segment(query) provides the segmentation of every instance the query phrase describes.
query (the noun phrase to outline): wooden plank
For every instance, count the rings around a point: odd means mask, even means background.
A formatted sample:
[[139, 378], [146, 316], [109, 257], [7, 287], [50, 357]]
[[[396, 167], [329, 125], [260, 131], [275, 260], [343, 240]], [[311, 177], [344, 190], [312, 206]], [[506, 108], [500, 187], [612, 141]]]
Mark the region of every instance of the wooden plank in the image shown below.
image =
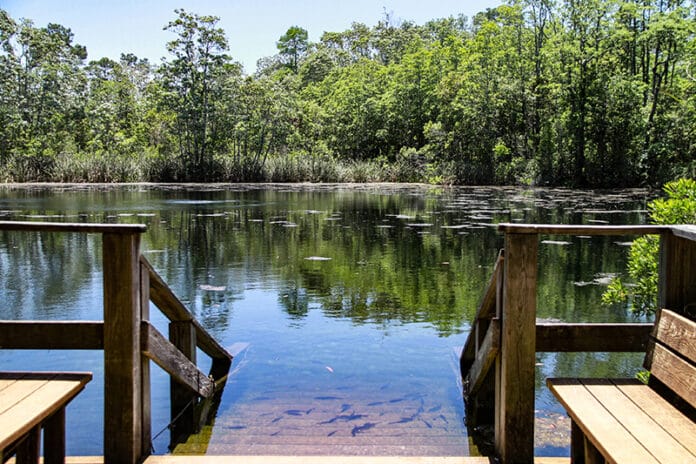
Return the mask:
[[[197, 397], [189, 388], [173, 377], [170, 377], [170, 449], [173, 449], [176, 444], [184, 441], [187, 436], [195, 432], [194, 407]], [[196, 331], [190, 321], [170, 322], [169, 327], [169, 340], [192, 364], [196, 365]]]
[[465, 399], [477, 393], [489, 370], [494, 363], [499, 352], [500, 342], [500, 324], [498, 319], [492, 319], [483, 342], [470, 369], [463, 382], [463, 386]]
[[626, 323], [616, 324], [594, 323], [536, 323], [536, 352], [645, 352], [653, 326], [651, 323]]
[[[152, 446], [152, 425], [151, 385], [150, 366], [150, 360], [145, 356], [140, 356], [141, 365], [141, 402], [142, 406], [141, 423], [141, 456], [144, 457], [151, 454]], [[150, 288], [149, 269], [141, 263], [139, 263], [140, 285], [140, 319], [146, 321], [150, 321]]]
[[686, 239], [692, 241], [696, 241], [696, 226], [692, 225], [679, 225], [671, 227], [672, 233], [677, 237]]
[[651, 464], [660, 464], [614, 417], [608, 410], [604, 408], [578, 379], [546, 379], [550, 390], [564, 407], [571, 417], [578, 425], [584, 434], [610, 462], [617, 462]]
[[[696, 301], [696, 242], [670, 234], [662, 235], [659, 267], [658, 304], [660, 308], [668, 308], [682, 314], [686, 311], [688, 306]], [[692, 307], [690, 317], [696, 317]]]
[[618, 422], [660, 462], [667, 464], [672, 463], [679, 463], [696, 462], [696, 457], [649, 415], [648, 415], [628, 397], [609, 379], [581, 379], [582, 382], [590, 393], [614, 416]]
[[[3, 407], [0, 416], [0, 449], [5, 448], [25, 434], [32, 428], [50, 416], [61, 408], [82, 390], [91, 377], [90, 373], [81, 373], [81, 378], [76, 380], [71, 377], [62, 380], [59, 374], [49, 373], [43, 375], [43, 379], [31, 378], [38, 375], [30, 376], [26, 380], [21, 378], [13, 384], [16, 398], [10, 399], [8, 389], [4, 390]], [[20, 390], [25, 386], [25, 391]], [[20, 376], [21, 374], [13, 373]]]
[[503, 298], [500, 361], [500, 370], [496, 386], [500, 396], [497, 402], [498, 413], [495, 442], [496, 449], [504, 463], [533, 461], [534, 438], [535, 344], [537, 263], [538, 237], [533, 234], [515, 234], [507, 233], [505, 237], [505, 259], [503, 285]]
[[696, 407], [696, 368], [665, 348], [661, 344], [656, 343], [653, 349], [653, 354], [651, 370], [651, 377], [655, 377], [676, 393], [693, 407]]
[[102, 239], [104, 292], [104, 453], [106, 463], [134, 464], [140, 461], [143, 447], [142, 440], [142, 386], [140, 324], [140, 297], [139, 234], [120, 234], [106, 233]]
[[65, 408], [63, 407], [46, 420], [44, 424], [44, 464], [64, 464], [64, 460], [66, 449], [66, 440], [65, 435], [66, 431], [65, 422]]
[[0, 230], [13, 231], [42, 232], [67, 232], [90, 233], [113, 234], [124, 234], [128, 235], [144, 233], [147, 229], [147, 226], [143, 224], [105, 224], [83, 223], [38, 222], [17, 221], [0, 221]]
[[[335, 464], [490, 464], [490, 459], [486, 457], [465, 457], [443, 456], [430, 457], [414, 456], [252, 456], [206, 456], [166, 455], [164, 456], [152, 456], [147, 459], [144, 464], [265, 464], [324, 464], [328, 463]], [[536, 462], [543, 464], [544, 460]]]
[[[460, 369], [462, 377], [466, 376], [476, 356], [477, 348], [477, 331], [481, 329], [482, 319], [489, 319], [495, 315], [496, 307], [496, 301], [498, 284], [502, 271], [504, 255], [502, 251], [499, 254], [495, 264], [494, 269], [478, 308], [472, 325], [472, 329], [466, 341], [460, 356]], [[488, 327], [484, 327], [484, 332]]]
[[28, 432], [24, 438], [18, 445], [16, 451], [16, 464], [34, 464], [39, 460], [41, 438], [40, 434], [41, 430], [39, 426], [37, 425]]
[[42, 349], [51, 350], [55, 349], [78, 350], [103, 350], [103, 322], [99, 321], [0, 321], [0, 349]]
[[204, 374], [190, 361], [170, 342], [163, 336], [152, 326], [147, 322], [143, 320], [141, 338], [143, 342], [142, 351], [144, 354], [181, 383], [186, 386], [193, 392], [205, 398], [211, 397], [214, 393], [214, 382]]
[[198, 321], [194, 319], [192, 323], [196, 331], [197, 346], [205, 353], [213, 359], [218, 359], [222, 361], [221, 365], [227, 364], [228, 369], [232, 362], [233, 356], [225, 349], [202, 327]]
[[671, 404], [652, 389], [636, 379], [612, 379], [612, 382], [629, 398], [648, 415], [655, 419], [667, 431], [688, 450], [696, 450], [696, 424], [684, 414], [676, 409]]
[[696, 364], [696, 322], [690, 320], [670, 310], [662, 309], [660, 315], [659, 324], [657, 325], [656, 338], [662, 344], [677, 352], [684, 357]]
[[502, 223], [498, 225], [499, 231], [509, 234], [528, 234], [551, 235], [573, 235], [596, 236], [617, 235], [615, 236], [634, 235], [662, 234], [670, 232], [671, 226], [649, 225], [598, 225], [594, 226], [586, 225], [565, 225], [543, 224], [528, 224]]

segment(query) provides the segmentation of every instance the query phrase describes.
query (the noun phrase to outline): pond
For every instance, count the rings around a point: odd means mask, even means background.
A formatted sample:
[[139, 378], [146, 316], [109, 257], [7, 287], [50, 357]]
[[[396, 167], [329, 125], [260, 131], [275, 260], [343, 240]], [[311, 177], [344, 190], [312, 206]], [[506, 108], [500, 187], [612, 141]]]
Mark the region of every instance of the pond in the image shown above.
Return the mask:
[[[413, 185], [232, 185], [10, 186], [0, 187], [0, 220], [147, 224], [140, 250], [207, 330], [236, 355], [214, 423], [177, 451], [216, 454], [369, 454], [462, 455], [478, 453], [467, 437], [457, 357], [503, 241], [495, 226], [499, 222], [583, 224], [644, 224], [649, 192], [639, 190], [603, 192], [510, 188], [442, 188]], [[102, 320], [101, 239], [96, 235], [0, 232], [0, 319]], [[539, 250], [538, 317], [565, 321], [616, 322], [636, 320], [623, 308], [606, 308], [599, 301], [610, 277], [623, 271], [631, 237], [543, 237]], [[103, 360], [101, 352], [0, 350], [0, 370], [90, 370], [95, 378], [68, 409], [67, 453], [74, 455], [100, 455], [103, 448]], [[539, 354], [537, 360], [536, 455], [568, 455], [568, 422], [543, 385], [544, 377], [570, 375], [635, 375], [643, 358], [638, 354]], [[154, 453], [168, 453], [169, 378], [154, 366], [152, 380]], [[166, 334], [166, 320], [153, 308], [152, 323]], [[205, 356], [198, 356], [203, 370], [207, 371]]]

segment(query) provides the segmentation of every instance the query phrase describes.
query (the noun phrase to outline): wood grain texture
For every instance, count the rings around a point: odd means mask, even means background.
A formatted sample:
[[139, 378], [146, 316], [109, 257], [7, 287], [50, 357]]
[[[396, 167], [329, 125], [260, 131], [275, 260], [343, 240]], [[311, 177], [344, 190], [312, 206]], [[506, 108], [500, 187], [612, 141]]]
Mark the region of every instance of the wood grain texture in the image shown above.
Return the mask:
[[104, 315], [104, 446], [105, 460], [110, 463], [134, 464], [140, 461], [143, 447], [142, 440], [142, 385], [140, 343], [140, 317], [141, 313], [140, 298], [139, 234], [118, 234], [108, 233], [103, 235], [102, 247], [103, 255]]
[[[170, 436], [170, 448], [173, 449], [176, 444], [184, 441], [186, 436], [194, 432], [196, 428], [194, 416], [194, 408], [191, 403], [195, 403], [198, 396], [174, 377], [170, 377], [170, 420], [172, 424]], [[169, 327], [169, 339], [174, 347], [194, 365], [196, 365], [196, 332], [194, 326], [188, 321], [181, 322], [170, 322]]]
[[193, 392], [203, 397], [208, 398], [214, 394], [215, 388], [214, 382], [204, 374], [170, 342], [153, 327], [147, 322], [143, 320], [142, 327], [142, 342], [143, 340], [142, 352], [170, 375]]
[[659, 464], [657, 460], [618, 422], [611, 412], [602, 406], [579, 379], [548, 379], [547, 384], [552, 392], [564, 407], [583, 433], [608, 460], [613, 463], [626, 463]]
[[144, 233], [147, 229], [146, 225], [142, 224], [102, 224], [80, 223], [39, 222], [15, 221], [0, 221], [0, 230], [14, 231], [53, 232], [72, 232], [85, 233], [118, 234], [127, 234], [127, 235]]
[[103, 322], [99, 321], [0, 321], [0, 349], [43, 349], [50, 350], [54, 349], [79, 350], [103, 350]]
[[475, 359], [463, 381], [464, 394], [466, 398], [476, 394], [481, 386], [494, 362], [499, 352], [500, 344], [500, 324], [498, 319], [491, 319], [486, 335], [482, 344], [476, 355]]
[[27, 433], [33, 428], [41, 424], [62, 408], [83, 389], [85, 385], [92, 377], [90, 373], [73, 373], [65, 374], [48, 372], [42, 373], [4, 372], [0, 374], [0, 382], [2, 386], [0, 392], [0, 450], [5, 448]]
[[662, 309], [655, 337], [660, 343], [696, 364], [696, 322], [690, 320], [670, 310]]
[[682, 315], [688, 305], [696, 303], [696, 241], [674, 235], [670, 233], [662, 235], [659, 267], [658, 304], [660, 308], [668, 308]]
[[653, 327], [650, 323], [607, 324], [603, 323], [536, 323], [536, 352], [645, 352]]
[[493, 272], [480, 302], [472, 325], [472, 329], [466, 341], [460, 357], [460, 369], [462, 377], [466, 376], [471, 366], [475, 359], [478, 350], [477, 345], [482, 342], [483, 336], [478, 337], [479, 332], [485, 334], [488, 328], [488, 320], [496, 315], [496, 303], [497, 297], [498, 281], [502, 279], [502, 273], [504, 256], [501, 250], [496, 261]]
[[696, 368], [692, 365], [665, 348], [661, 344], [657, 343], [653, 349], [653, 355], [651, 369], [651, 376], [658, 379], [693, 407], [696, 407]]
[[670, 226], [650, 225], [595, 225], [597, 226], [581, 225], [526, 224], [506, 223], [502, 223], [497, 226], [501, 232], [512, 234], [530, 234], [553, 235], [576, 235], [597, 236], [614, 235], [618, 236], [629, 235], [637, 235], [660, 234], [668, 233], [672, 230]]
[[498, 413], [495, 443], [497, 451], [504, 463], [529, 463], [533, 461], [534, 423], [536, 295], [537, 271], [538, 237], [534, 234], [517, 234], [507, 233], [505, 237], [505, 253], [500, 361], [500, 370], [496, 387], [500, 397], [497, 403]]
[[[660, 462], [665, 463], [681, 463], [696, 462], [696, 456], [691, 452], [657, 421], [627, 396], [609, 379], [583, 379], [582, 382], [586, 388], [597, 400], [603, 407], [607, 409], [626, 430]], [[695, 427], [690, 428], [696, 432]]]

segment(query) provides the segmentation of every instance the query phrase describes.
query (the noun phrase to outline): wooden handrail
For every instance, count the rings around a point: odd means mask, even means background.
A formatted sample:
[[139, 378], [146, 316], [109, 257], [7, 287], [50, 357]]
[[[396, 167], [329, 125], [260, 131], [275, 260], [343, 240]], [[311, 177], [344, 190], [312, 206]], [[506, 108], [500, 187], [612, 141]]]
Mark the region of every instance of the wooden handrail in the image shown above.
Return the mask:
[[543, 224], [532, 224], [502, 223], [498, 225], [499, 231], [509, 234], [533, 234], [556, 235], [584, 235], [588, 236], [625, 235], [663, 234], [672, 230], [674, 226], [652, 225], [565, 225]]
[[501, 280], [504, 261], [504, 252], [501, 250], [496, 261], [492, 274], [480, 303], [477, 309], [472, 326], [471, 334], [467, 339], [460, 357], [460, 368], [463, 375], [470, 369], [477, 357], [478, 345], [485, 337], [488, 327], [488, 322], [495, 314], [498, 289]]
[[104, 335], [103, 331], [104, 325], [102, 321], [34, 321], [25, 320], [21, 321], [0, 321], [0, 349], [41, 349], [50, 350], [54, 349], [79, 350], [102, 350], [104, 346]]
[[89, 233], [112, 234], [136, 234], [143, 233], [147, 230], [147, 226], [143, 224], [105, 224], [83, 223], [38, 222], [20, 221], [0, 221], [0, 230], [13, 231], [53, 232], [68, 232]]
[[205, 398], [210, 398], [215, 392], [215, 382], [198, 369], [195, 364], [189, 360], [168, 340], [148, 322], [142, 320], [141, 325], [141, 349], [144, 354], [158, 365], [177, 381], [188, 388], [194, 393]]

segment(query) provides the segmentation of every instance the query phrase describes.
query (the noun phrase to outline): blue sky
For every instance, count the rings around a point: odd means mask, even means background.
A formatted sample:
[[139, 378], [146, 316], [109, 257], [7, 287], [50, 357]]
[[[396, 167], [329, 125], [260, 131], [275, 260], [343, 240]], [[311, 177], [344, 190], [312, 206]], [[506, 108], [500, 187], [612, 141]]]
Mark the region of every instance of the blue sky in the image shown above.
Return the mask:
[[52, 21], [70, 28], [75, 35], [75, 42], [86, 46], [91, 60], [106, 56], [117, 59], [121, 52], [130, 52], [156, 63], [166, 54], [165, 45], [174, 35], [161, 29], [174, 17], [173, 9], [180, 8], [196, 13], [221, 17], [219, 24], [226, 32], [230, 46], [230, 53], [234, 59], [243, 63], [247, 72], [254, 72], [257, 59], [277, 53], [276, 41], [290, 26], [297, 25], [307, 29], [311, 41], [318, 41], [324, 31], [344, 31], [355, 21], [374, 26], [383, 16], [385, 11], [402, 20], [410, 20], [420, 24], [432, 19], [463, 14], [470, 17], [478, 12], [501, 4], [503, 0], [356, 0], [342, 1], [294, 0], [104, 0], [0, 0], [0, 8], [5, 9], [14, 19], [23, 18], [32, 19], [37, 26], [43, 26]]

